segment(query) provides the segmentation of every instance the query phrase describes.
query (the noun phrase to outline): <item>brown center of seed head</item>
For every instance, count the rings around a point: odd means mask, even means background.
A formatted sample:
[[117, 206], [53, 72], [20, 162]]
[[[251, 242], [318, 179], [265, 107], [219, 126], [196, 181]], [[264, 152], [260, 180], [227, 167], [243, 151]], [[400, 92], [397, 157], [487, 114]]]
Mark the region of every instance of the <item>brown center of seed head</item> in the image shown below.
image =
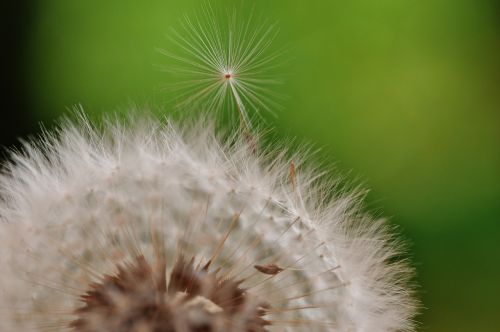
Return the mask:
[[253, 297], [240, 287], [241, 282], [219, 276], [218, 270], [210, 272], [207, 265], [201, 268], [194, 267], [194, 259], [188, 262], [179, 256], [170, 274], [168, 284], [166, 280], [166, 264], [160, 261], [153, 269], [143, 256], [139, 256], [131, 263], [117, 267], [117, 274], [104, 276], [100, 282], [90, 284], [89, 289], [81, 298], [84, 305], [75, 311], [76, 319], [69, 324], [73, 331], [82, 332], [239, 332], [262, 332], [269, 323], [264, 317], [267, 306]]

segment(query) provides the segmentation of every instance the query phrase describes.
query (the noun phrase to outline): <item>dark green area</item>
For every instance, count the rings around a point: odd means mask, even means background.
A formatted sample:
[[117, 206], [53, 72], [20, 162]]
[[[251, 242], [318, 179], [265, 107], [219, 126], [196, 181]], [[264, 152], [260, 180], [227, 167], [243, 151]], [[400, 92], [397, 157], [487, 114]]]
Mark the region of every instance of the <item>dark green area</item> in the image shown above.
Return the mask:
[[[281, 32], [276, 42], [289, 45], [283, 75], [286, 82], [280, 89], [288, 95], [277, 118], [268, 117], [278, 134], [298, 137], [297, 142], [306, 141], [324, 148], [322, 156], [354, 178], [360, 176], [371, 190], [368, 207], [384, 211], [413, 244], [411, 250], [418, 269], [423, 309], [421, 331], [443, 332], [474, 331], [498, 331], [500, 324], [500, 94], [500, 18], [499, 7], [494, 0], [361, 0], [348, 1], [298, 0], [276, 1], [255, 1], [256, 10], [279, 22]], [[149, 1], [68, 1], [45, 0], [38, 2], [27, 44], [26, 72], [29, 76], [29, 96], [33, 121], [51, 122], [79, 102], [89, 113], [97, 114], [124, 109], [132, 104], [170, 109], [163, 89], [169, 82], [168, 76], [157, 68], [169, 62], [154, 49], [168, 47], [167, 35], [170, 26], [176, 26], [181, 15], [199, 9], [200, 1], [153, 0]], [[221, 8], [234, 2], [213, 0], [213, 5]]]

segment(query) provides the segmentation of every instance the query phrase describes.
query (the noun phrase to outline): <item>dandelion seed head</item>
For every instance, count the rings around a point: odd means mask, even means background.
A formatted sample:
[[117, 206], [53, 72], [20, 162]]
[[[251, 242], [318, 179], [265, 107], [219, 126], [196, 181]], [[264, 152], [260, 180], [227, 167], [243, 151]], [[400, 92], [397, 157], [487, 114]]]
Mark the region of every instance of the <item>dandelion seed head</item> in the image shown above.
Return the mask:
[[318, 187], [316, 174], [304, 166], [299, 155], [293, 156], [294, 182], [290, 180], [292, 162], [283, 153], [264, 151], [256, 154], [238, 134], [229, 142], [218, 138], [207, 119], [178, 128], [174, 123], [140, 117], [125, 124], [111, 121], [98, 130], [85, 120], [64, 124], [57, 134], [47, 134], [35, 143], [27, 144], [23, 153], [14, 154], [12, 163], [6, 167], [0, 179], [0, 218], [0, 241], [2, 272], [0, 276], [0, 330], [45, 331], [196, 331], [202, 327], [227, 331], [411, 331], [415, 304], [407, 285], [412, 270], [405, 263], [394, 259], [400, 253], [383, 223], [359, 212], [359, 195], [336, 191], [333, 199], [326, 199], [323, 192], [336, 190], [323, 181]]

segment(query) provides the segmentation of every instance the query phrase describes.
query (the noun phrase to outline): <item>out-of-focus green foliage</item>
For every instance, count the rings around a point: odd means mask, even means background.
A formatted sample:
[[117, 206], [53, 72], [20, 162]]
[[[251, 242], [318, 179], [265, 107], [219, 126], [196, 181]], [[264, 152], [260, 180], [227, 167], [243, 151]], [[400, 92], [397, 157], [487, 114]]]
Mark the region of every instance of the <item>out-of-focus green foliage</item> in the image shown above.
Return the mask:
[[[369, 196], [370, 207], [383, 210], [413, 243], [411, 250], [418, 269], [423, 304], [422, 331], [442, 332], [473, 331], [497, 331], [500, 324], [500, 184], [500, 40], [499, 7], [494, 0], [400, 0], [308, 1], [296, 0], [268, 1], [254, 1], [256, 11], [280, 23], [281, 34], [275, 42], [290, 45], [283, 57], [289, 63], [283, 67], [285, 84], [281, 88], [288, 96], [277, 119], [268, 118], [280, 134], [293, 135], [324, 148], [323, 156], [337, 162], [341, 169], [360, 176], [373, 191]], [[131, 104], [169, 107], [163, 89], [172, 81], [157, 67], [168, 65], [168, 60], [154, 49], [172, 47], [165, 36], [181, 15], [198, 10], [202, 1], [153, 0], [149, 1], [44, 0], [38, 2], [27, 46], [30, 56], [26, 66], [30, 77], [30, 100], [35, 111], [32, 119], [50, 121], [80, 102], [90, 113], [113, 112]], [[234, 2], [213, 0], [212, 6], [234, 8]]]

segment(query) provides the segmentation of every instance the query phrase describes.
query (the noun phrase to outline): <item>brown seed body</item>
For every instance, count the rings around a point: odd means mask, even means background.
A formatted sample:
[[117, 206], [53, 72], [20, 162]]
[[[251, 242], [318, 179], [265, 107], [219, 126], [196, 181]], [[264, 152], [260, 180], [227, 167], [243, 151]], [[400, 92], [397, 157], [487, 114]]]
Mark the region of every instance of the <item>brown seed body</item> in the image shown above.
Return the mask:
[[189, 262], [179, 257], [170, 274], [167, 286], [165, 264], [157, 264], [156, 272], [142, 255], [133, 262], [124, 266], [119, 266], [116, 274], [104, 276], [101, 282], [91, 284], [89, 289], [81, 298], [85, 304], [75, 312], [78, 318], [69, 324], [75, 332], [193, 332], [223, 331], [234, 332], [260, 332], [265, 331], [264, 327], [269, 324], [264, 318], [266, 305], [254, 298], [239, 286], [240, 282], [218, 276], [218, 270], [211, 272], [204, 268], [194, 268], [193, 259]]

